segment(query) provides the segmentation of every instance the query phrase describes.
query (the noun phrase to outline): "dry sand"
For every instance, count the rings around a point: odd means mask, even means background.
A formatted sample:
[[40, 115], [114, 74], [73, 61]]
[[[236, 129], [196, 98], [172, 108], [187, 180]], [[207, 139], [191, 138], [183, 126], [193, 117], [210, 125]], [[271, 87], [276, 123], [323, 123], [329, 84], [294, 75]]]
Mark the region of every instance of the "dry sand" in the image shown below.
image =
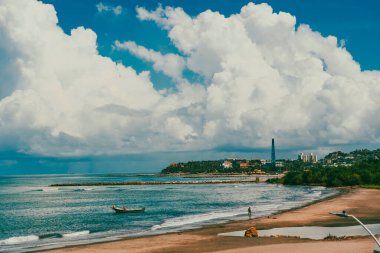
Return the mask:
[[374, 248], [374, 242], [368, 237], [339, 241], [318, 241], [306, 239], [284, 238], [251, 238], [218, 236], [219, 233], [241, 230], [254, 226], [260, 229], [288, 226], [318, 225], [325, 226], [356, 225], [352, 219], [337, 218], [328, 214], [328, 212], [345, 210], [350, 213], [354, 214], [366, 223], [380, 223], [380, 190], [364, 189], [353, 189], [337, 197], [304, 207], [268, 217], [209, 226], [203, 228], [185, 232], [122, 240], [118, 241], [70, 247], [49, 251], [53, 253], [84, 252], [110, 252], [114, 253], [125, 252], [138, 253], [149, 252], [160, 253], [179, 252], [183, 253], [190, 252], [221, 252], [225, 253], [238, 252], [289, 252], [293, 253], [318, 252], [328, 252], [335, 253], [342, 252], [349, 253], [372, 252]]

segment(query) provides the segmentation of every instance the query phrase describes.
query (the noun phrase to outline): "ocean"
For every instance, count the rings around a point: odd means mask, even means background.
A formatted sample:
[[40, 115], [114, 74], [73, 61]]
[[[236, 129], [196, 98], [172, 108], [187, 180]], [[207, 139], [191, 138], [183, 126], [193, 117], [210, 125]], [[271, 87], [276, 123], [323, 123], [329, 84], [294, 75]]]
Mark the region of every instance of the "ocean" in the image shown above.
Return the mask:
[[[169, 181], [190, 180], [183, 177], [149, 175], [112, 174], [108, 175], [52, 175], [4, 176], [0, 177], [0, 252], [25, 252], [100, 241], [109, 241], [123, 238], [165, 233], [195, 228], [208, 224], [219, 223], [235, 220], [248, 219], [247, 210], [250, 205], [253, 217], [265, 216], [275, 212], [302, 205], [312, 201], [332, 195], [337, 190], [320, 187], [287, 186], [262, 183], [204, 184], [164, 185], [136, 185], [114, 186], [49, 187], [50, 184], [63, 183], [108, 182], [128, 182]], [[114, 204], [120, 206], [124, 205], [132, 208], [145, 207], [146, 211], [142, 213], [124, 214], [117, 214], [110, 208]], [[210, 178], [192, 178], [191, 180], [209, 180]], [[226, 177], [217, 179], [239, 179]]]

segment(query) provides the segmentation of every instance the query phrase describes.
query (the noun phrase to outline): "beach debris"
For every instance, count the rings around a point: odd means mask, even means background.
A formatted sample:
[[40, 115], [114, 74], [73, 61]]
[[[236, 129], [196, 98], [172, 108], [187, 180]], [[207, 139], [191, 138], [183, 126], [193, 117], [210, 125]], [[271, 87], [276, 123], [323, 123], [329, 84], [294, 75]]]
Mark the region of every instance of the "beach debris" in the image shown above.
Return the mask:
[[330, 234], [323, 239], [323, 240], [332, 241], [348, 240], [360, 238], [364, 238], [367, 236], [340, 236], [330, 235]]
[[300, 239], [300, 236], [283, 235], [272, 235], [268, 236], [263, 236], [263, 237], [278, 238], [289, 238]]
[[250, 228], [246, 230], [244, 236], [247, 237], [258, 237], [258, 233], [256, 228], [254, 227], [250, 227]]

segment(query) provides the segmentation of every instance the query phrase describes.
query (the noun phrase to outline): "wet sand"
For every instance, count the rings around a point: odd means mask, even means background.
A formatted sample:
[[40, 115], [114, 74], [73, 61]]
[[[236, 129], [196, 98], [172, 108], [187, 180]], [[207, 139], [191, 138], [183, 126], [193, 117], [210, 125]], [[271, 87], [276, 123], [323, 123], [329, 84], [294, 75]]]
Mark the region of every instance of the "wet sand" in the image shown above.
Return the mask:
[[347, 241], [320, 241], [300, 243], [286, 243], [273, 245], [269, 245], [254, 247], [241, 248], [237, 251], [236, 249], [221, 251], [218, 253], [235, 253], [233, 252], [248, 253], [256, 252], [265, 253], [271, 253], [275, 252], [288, 253], [302, 252], [315, 253], [325, 252], [344, 253], [350, 253], [367, 252], [369, 253], [373, 251], [373, 240], [368, 238], [366, 239], [358, 239]]
[[355, 215], [365, 223], [380, 223], [380, 190], [356, 188], [333, 198], [310, 205], [271, 216], [256, 219], [232, 222], [224, 224], [206, 226], [200, 229], [171, 234], [125, 239], [118, 241], [69, 247], [50, 251], [55, 253], [80, 252], [134, 252], [138, 253], [149, 252], [161, 253], [176, 252], [226, 252], [290, 252], [294, 253], [301, 252], [372, 252], [374, 248], [374, 242], [368, 237], [359, 237], [351, 240], [331, 241], [317, 241], [308, 239], [286, 238], [251, 238], [218, 236], [218, 233], [231, 232], [246, 229], [252, 226], [261, 229], [290, 226], [340, 226], [357, 225], [352, 219], [339, 218], [328, 214], [328, 212], [339, 212], [344, 210]]

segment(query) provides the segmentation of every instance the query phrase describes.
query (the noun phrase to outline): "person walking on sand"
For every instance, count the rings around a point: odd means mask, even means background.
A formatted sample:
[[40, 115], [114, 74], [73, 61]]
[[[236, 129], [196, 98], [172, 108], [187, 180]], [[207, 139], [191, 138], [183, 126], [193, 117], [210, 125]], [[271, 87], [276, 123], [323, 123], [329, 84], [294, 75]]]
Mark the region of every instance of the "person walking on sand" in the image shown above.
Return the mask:
[[248, 215], [250, 219], [251, 217], [251, 207], [249, 207], [248, 210]]

